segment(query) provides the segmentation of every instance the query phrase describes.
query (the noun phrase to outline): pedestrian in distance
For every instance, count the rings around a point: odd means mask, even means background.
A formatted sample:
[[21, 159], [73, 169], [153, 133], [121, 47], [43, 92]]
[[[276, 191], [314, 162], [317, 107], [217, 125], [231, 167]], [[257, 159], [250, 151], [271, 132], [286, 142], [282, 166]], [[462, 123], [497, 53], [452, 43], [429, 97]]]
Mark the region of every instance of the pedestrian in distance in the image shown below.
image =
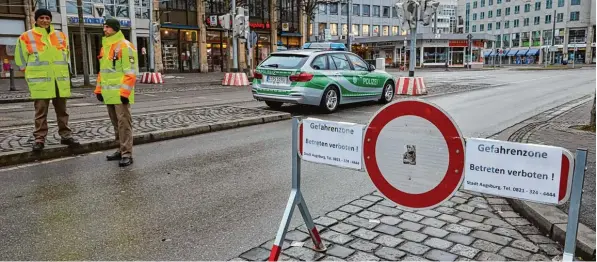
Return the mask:
[[60, 143], [72, 147], [80, 144], [72, 135], [72, 131], [68, 125], [69, 115], [66, 108], [67, 98], [71, 96], [71, 86], [69, 74], [69, 54], [68, 37], [62, 32], [55, 30], [51, 24], [52, 14], [48, 9], [39, 9], [34, 12], [35, 23], [34, 28], [23, 33], [18, 39], [15, 51], [15, 63], [25, 74], [25, 79], [29, 89], [31, 97], [34, 101], [35, 117], [35, 129], [33, 134], [35, 139], [32, 150], [38, 152], [43, 150], [48, 132], [47, 117], [50, 101], [52, 102], [57, 119], [58, 127], [58, 132], [61, 138]]
[[96, 88], [94, 92], [98, 100], [107, 105], [108, 113], [114, 128], [115, 138], [119, 145], [119, 149], [115, 152], [107, 156], [107, 161], [112, 161], [119, 160], [119, 167], [130, 166], [133, 162], [132, 152], [133, 142], [131, 106], [134, 102], [134, 87], [136, 80], [136, 72], [138, 71], [137, 54], [136, 49], [132, 43], [126, 40], [123, 34], [120, 30], [120, 24], [118, 20], [111, 18], [105, 20], [103, 29], [104, 33], [99, 57], [100, 71], [98, 75]]

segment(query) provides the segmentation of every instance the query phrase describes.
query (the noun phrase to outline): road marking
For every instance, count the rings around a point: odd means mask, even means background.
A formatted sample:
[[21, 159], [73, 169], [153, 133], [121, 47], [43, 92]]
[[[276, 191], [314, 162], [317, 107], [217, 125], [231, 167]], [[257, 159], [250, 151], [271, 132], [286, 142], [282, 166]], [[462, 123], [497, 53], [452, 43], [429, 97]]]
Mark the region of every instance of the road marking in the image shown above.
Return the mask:
[[141, 93], [144, 95], [152, 97], [156, 97], [157, 95], [150, 94], [146, 93]]
[[103, 153], [103, 151], [98, 151], [89, 153], [91, 155], [93, 155]]
[[55, 159], [44, 161], [41, 162], [42, 164], [46, 164], [56, 162], [67, 160], [75, 158], [76, 157], [72, 156], [70, 157], [66, 157]]
[[0, 110], [18, 109], [22, 109], [23, 107], [24, 106], [17, 105], [13, 105], [11, 106], [4, 106], [0, 107]]
[[77, 107], [89, 106], [98, 105], [95, 103], [73, 103], [71, 104], [70, 105], [70, 106]]

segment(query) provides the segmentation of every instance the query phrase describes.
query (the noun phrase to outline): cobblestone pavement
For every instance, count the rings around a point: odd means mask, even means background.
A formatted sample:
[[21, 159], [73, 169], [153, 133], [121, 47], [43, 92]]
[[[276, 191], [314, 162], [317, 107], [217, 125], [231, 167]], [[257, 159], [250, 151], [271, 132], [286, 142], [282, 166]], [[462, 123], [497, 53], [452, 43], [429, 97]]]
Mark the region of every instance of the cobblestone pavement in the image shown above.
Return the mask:
[[[222, 121], [230, 121], [237, 120], [249, 117], [264, 116], [272, 114], [277, 114], [278, 112], [249, 108], [236, 107], [232, 106], [214, 106], [172, 111], [139, 115], [135, 115], [133, 107], [133, 130], [134, 134], [144, 133], [158, 131], [216, 123]], [[109, 139], [114, 137], [114, 131], [111, 122], [107, 116], [107, 109], [106, 112], [106, 118], [102, 119], [77, 122], [69, 124], [74, 136], [81, 140]], [[8, 128], [0, 129], [0, 152], [7, 152], [26, 149], [30, 149], [34, 140], [32, 133], [33, 131], [33, 123], [29, 126], [24, 126], [13, 128]], [[54, 145], [59, 144], [60, 140], [56, 123], [49, 123], [49, 132], [46, 141], [46, 145]]]
[[[569, 127], [574, 126], [589, 124], [590, 113], [592, 106], [592, 101], [591, 101], [565, 113], [549, 122], [541, 124], [529, 132], [517, 142], [543, 144], [564, 147], [574, 153], [577, 148], [585, 148], [589, 149], [587, 159], [587, 167], [583, 189], [582, 203], [580, 217], [580, 222], [594, 230], [596, 226], [595, 214], [596, 200], [595, 201], [596, 194], [595, 187], [596, 163], [595, 146], [596, 142], [595, 133], [576, 129]], [[563, 211], [568, 213], [569, 206], [567, 202], [565, 205], [557, 206]]]
[[[410, 212], [399, 209], [377, 192], [362, 197], [344, 205], [314, 220], [327, 249], [325, 253], [316, 252], [303, 224], [287, 233], [280, 260], [300, 260], [393, 261], [397, 260], [414, 261], [428, 260], [451, 261], [485, 260], [498, 261], [510, 260], [527, 261], [548, 261], [561, 254], [561, 246], [540, 233], [538, 229], [511, 209], [505, 199], [487, 196], [473, 192], [459, 191], [448, 201], [433, 209]], [[267, 260], [273, 243], [273, 239], [241, 254], [232, 260]]]

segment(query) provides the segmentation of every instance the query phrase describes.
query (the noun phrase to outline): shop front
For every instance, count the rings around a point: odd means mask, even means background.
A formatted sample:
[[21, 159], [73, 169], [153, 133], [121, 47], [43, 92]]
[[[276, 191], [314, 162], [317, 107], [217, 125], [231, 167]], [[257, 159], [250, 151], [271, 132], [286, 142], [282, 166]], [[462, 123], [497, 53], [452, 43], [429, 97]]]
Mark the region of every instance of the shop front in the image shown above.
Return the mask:
[[206, 31], [206, 46], [207, 54], [208, 72], [226, 72], [228, 69], [228, 48], [226, 34], [223, 30], [211, 29]]
[[449, 65], [455, 67], [459, 67], [467, 65], [472, 61], [472, 65], [479, 64], [483, 65], [483, 57], [482, 50], [484, 46], [484, 40], [473, 40], [472, 49], [472, 53], [468, 46], [468, 40], [449, 40], [449, 48], [448, 52], [449, 56]]
[[249, 22], [249, 26], [251, 31], [256, 33], [258, 37], [256, 45], [252, 50], [253, 64], [254, 62], [253, 68], [254, 68], [269, 56], [271, 47], [271, 37], [270, 26], [269, 22], [263, 22], [259, 20]]
[[302, 45], [301, 44], [301, 34], [297, 32], [281, 32], [278, 37], [281, 42], [281, 44], [289, 50], [293, 50], [300, 49]]
[[199, 62], [200, 61], [199, 56], [198, 35], [199, 35], [198, 27], [194, 26], [181, 25], [163, 24], [160, 30], [162, 49], [162, 53], [163, 71], [169, 73], [180, 72], [184, 73], [199, 72], [200, 67]]
[[[23, 75], [21, 71], [16, 67], [14, 60], [16, 45], [18, 38], [25, 30], [25, 21], [22, 19], [15, 19], [1, 18], [0, 22], [3, 26], [0, 29], [0, 64], [4, 65], [3, 64], [6, 59], [13, 69], [16, 77], [22, 77]], [[1, 75], [3, 79], [6, 73], [10, 71], [4, 72], [4, 67], [0, 67]]]

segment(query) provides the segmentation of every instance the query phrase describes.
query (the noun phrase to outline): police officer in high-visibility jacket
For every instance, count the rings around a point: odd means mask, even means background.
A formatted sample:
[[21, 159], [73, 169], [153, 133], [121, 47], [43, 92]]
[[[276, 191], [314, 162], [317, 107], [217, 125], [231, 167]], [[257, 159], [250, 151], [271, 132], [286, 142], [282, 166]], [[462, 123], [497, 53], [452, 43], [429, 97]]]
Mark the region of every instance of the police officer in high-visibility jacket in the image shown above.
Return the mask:
[[105, 21], [103, 30], [105, 35], [102, 40], [102, 46], [99, 57], [100, 71], [97, 78], [97, 83], [95, 91], [96, 96], [99, 101], [103, 101], [107, 106], [109, 115], [115, 131], [115, 137], [120, 145], [118, 150], [114, 153], [107, 156], [107, 161], [119, 160], [119, 166], [124, 167], [133, 163], [132, 150], [133, 144], [132, 121], [130, 105], [134, 103], [134, 87], [136, 80], [136, 73], [138, 69], [137, 58], [137, 53], [133, 44], [126, 40], [120, 29], [120, 24], [118, 20], [110, 18]]
[[57, 118], [58, 132], [61, 137], [61, 144], [72, 146], [80, 144], [72, 135], [72, 131], [68, 126], [69, 115], [66, 111], [66, 98], [71, 96], [71, 91], [69, 67], [69, 54], [68, 39], [64, 33], [56, 30], [51, 24], [52, 14], [48, 9], [37, 9], [34, 15], [36, 22], [34, 28], [23, 33], [17, 41], [15, 52], [15, 63], [25, 74], [25, 79], [29, 88], [31, 97], [34, 101], [35, 117], [35, 123], [33, 151], [40, 151], [44, 148], [46, 136], [48, 132], [47, 117], [50, 100], [52, 101]]

